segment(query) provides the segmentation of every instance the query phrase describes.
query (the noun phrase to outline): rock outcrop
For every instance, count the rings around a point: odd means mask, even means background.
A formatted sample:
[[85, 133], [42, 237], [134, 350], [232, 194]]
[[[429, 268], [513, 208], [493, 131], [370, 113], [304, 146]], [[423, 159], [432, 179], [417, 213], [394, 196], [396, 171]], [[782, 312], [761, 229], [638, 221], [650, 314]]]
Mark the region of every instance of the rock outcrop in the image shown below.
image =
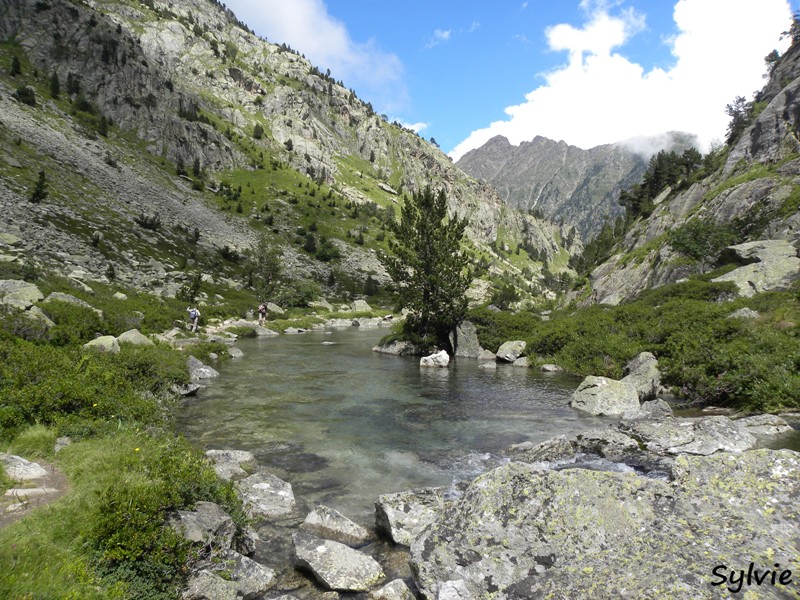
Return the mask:
[[304, 532], [295, 532], [292, 536], [297, 565], [310, 571], [319, 582], [328, 589], [345, 592], [354, 592], [367, 591], [381, 583], [385, 577], [382, 567], [372, 558], [338, 542], [320, 539]]
[[621, 415], [627, 412], [637, 410], [639, 406], [639, 394], [636, 388], [629, 383], [603, 377], [587, 376], [573, 394], [569, 405], [573, 407], [593, 415]]

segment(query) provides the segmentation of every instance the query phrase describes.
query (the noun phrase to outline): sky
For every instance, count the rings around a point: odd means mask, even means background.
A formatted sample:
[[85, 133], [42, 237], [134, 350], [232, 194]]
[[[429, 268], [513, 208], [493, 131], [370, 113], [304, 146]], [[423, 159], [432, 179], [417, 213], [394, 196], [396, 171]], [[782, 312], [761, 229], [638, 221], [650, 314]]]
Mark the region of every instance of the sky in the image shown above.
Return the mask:
[[774, 49], [784, 53], [789, 42], [780, 35], [789, 28], [793, 11], [800, 9], [800, 0], [438, 0], [405, 0], [394, 2], [371, 0], [227, 0], [226, 5], [255, 32], [273, 43], [286, 43], [374, 106], [376, 111], [417, 131], [423, 137], [434, 140], [455, 160], [499, 134], [515, 145], [539, 135], [586, 149], [626, 140], [636, 148], [636, 138], [680, 130], [696, 135], [703, 151], [724, 138], [729, 118], [724, 109], [739, 95], [749, 100], [766, 83], [764, 57]]

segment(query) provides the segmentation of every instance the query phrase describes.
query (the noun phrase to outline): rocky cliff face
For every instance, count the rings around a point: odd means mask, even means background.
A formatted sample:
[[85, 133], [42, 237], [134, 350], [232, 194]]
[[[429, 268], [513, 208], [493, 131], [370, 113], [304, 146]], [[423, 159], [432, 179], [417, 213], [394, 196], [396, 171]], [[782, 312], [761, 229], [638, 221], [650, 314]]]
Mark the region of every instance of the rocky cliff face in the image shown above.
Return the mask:
[[[669, 233], [685, 225], [700, 222], [734, 231], [739, 243], [769, 240], [784, 240], [796, 255], [800, 237], [800, 215], [797, 189], [800, 184], [800, 145], [797, 134], [800, 117], [800, 48], [794, 45], [781, 59], [764, 89], [754, 98], [760, 111], [735, 144], [720, 155], [720, 169], [690, 186], [678, 190], [666, 189], [656, 200], [656, 208], [648, 218], [638, 220], [627, 233], [614, 256], [595, 270], [590, 276], [593, 292], [590, 301], [613, 304], [632, 299], [645, 289], [676, 281], [702, 270], [704, 265], [680, 255], [669, 243]], [[761, 272], [782, 269], [777, 285], [768, 289], [783, 289], [800, 276], [795, 267], [786, 272], [786, 245], [775, 252], [770, 250], [775, 244], [763, 243], [757, 257], [741, 257], [736, 260], [742, 263], [762, 262]], [[763, 292], [763, 281], [740, 282]], [[712, 264], [721, 254], [716, 250], [706, 257]], [[747, 273], [742, 271], [727, 278], [748, 277]], [[721, 255], [735, 256], [736, 250]]]
[[613, 221], [624, 212], [617, 202], [619, 191], [637, 182], [646, 168], [646, 159], [618, 145], [606, 145], [587, 150], [538, 136], [531, 141], [513, 147], [505, 137], [497, 136], [483, 146], [464, 155], [456, 164], [475, 178], [483, 179], [495, 187], [504, 201], [524, 212], [538, 211], [550, 220], [562, 222], [575, 227], [583, 239], [590, 239], [598, 233], [606, 220]]
[[[343, 265], [361, 280], [370, 273], [385, 278], [373, 256], [382, 243], [368, 236], [366, 246], [353, 244], [351, 232], [377, 226], [377, 222], [344, 211], [367, 205], [367, 212], [396, 211], [403, 195], [429, 185], [447, 190], [451, 211], [469, 219], [468, 235], [476, 247], [493, 258], [497, 270], [518, 276], [521, 267], [493, 248], [529, 244], [547, 258], [581, 249], [559, 226], [518, 214], [504, 205], [492, 188], [467, 176], [440, 151], [396, 123], [388, 123], [366, 103], [290, 49], [258, 39], [221, 6], [208, 0], [179, 2], [133, 1], [0, 0], [0, 34], [4, 67], [14, 54], [22, 58], [23, 74], [11, 77], [7, 67], [0, 78], [4, 107], [0, 118], [4, 160], [0, 162], [0, 200], [6, 209], [4, 229], [22, 239], [22, 249], [51, 262], [43, 249], [55, 239], [67, 269], [80, 265], [98, 276], [112, 256], [121, 263], [123, 278], [141, 283], [134, 272], [143, 262], [178, 263], [186, 230], [199, 230], [200, 250], [248, 249], [262, 230], [275, 238], [296, 275], [323, 278]], [[320, 262], [293, 247], [298, 227], [306, 228], [314, 218], [345, 254], [341, 263]], [[38, 207], [24, 201], [37, 172], [43, 168], [55, 180], [71, 182]], [[150, 242], [145, 253], [129, 240], [135, 216], [159, 215], [162, 227], [141, 232]], [[31, 86], [38, 101], [32, 108], [10, 98], [17, 86]], [[62, 85], [59, 99], [48, 96], [48, 82], [54, 75]], [[114, 126], [110, 133], [98, 135], [94, 127], [100, 117]], [[109, 243], [104, 255], [93, 242], [96, 231]], [[325, 211], [316, 193], [325, 194], [336, 210]], [[265, 211], [274, 217], [264, 229]], [[45, 218], [47, 231], [36, 228]]]

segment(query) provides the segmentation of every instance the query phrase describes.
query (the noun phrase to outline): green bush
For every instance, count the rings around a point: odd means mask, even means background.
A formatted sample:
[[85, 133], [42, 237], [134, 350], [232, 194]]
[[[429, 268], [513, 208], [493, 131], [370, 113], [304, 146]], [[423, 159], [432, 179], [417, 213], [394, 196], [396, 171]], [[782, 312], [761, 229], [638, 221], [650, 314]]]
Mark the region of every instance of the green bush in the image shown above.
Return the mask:
[[82, 344], [94, 339], [98, 334], [105, 334], [105, 328], [99, 315], [94, 311], [88, 308], [62, 301], [52, 301], [42, 305], [43, 312], [57, 325], [49, 330], [49, 340], [53, 345], [62, 346]]

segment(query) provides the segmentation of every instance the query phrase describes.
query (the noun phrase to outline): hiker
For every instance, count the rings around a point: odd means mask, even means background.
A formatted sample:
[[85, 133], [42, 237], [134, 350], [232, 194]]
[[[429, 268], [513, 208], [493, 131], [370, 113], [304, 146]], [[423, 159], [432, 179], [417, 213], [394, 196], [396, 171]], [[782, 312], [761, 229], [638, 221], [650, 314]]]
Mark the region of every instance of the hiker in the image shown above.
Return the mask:
[[189, 313], [190, 324], [189, 329], [193, 332], [197, 332], [199, 325], [200, 311], [195, 307], [187, 307], [186, 311]]
[[265, 303], [262, 303], [258, 306], [257, 311], [259, 316], [258, 321], [259, 325], [264, 326], [267, 314], [267, 308]]

